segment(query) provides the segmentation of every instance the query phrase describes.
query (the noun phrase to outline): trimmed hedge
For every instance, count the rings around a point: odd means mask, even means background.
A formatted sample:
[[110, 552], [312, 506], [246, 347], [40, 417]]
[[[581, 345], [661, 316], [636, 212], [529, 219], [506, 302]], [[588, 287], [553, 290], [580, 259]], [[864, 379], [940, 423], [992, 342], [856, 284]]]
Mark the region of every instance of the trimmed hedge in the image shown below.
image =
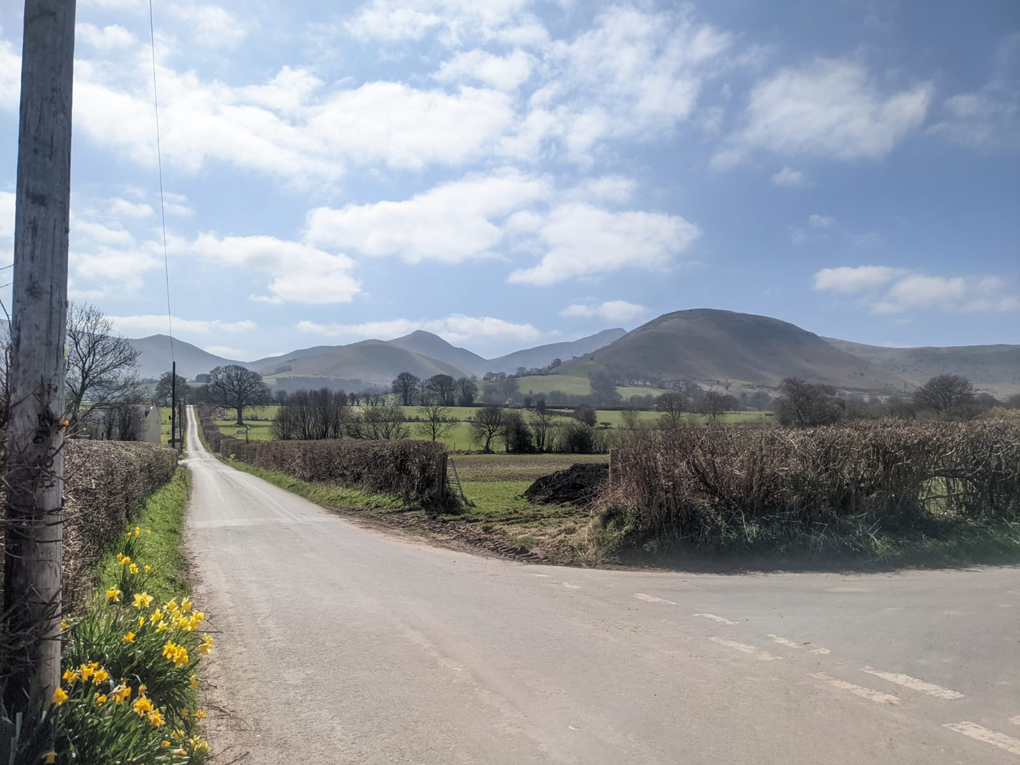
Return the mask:
[[631, 508], [644, 528], [663, 538], [702, 540], [743, 533], [754, 523], [778, 524], [793, 528], [824, 528], [837, 521], [852, 518], [877, 527], [896, 525], [911, 527], [922, 519], [966, 518], [987, 521], [1020, 521], [1020, 422], [994, 421], [911, 423], [899, 421], [863, 422], [804, 430], [735, 428], [679, 428], [639, 436], [611, 453], [610, 484], [600, 502], [607, 513], [622, 507]]
[[[93, 565], [121, 534], [146, 497], [171, 480], [177, 467], [177, 454], [173, 449], [149, 443], [73, 440], [65, 442], [65, 509], [63, 565], [63, 597], [65, 610], [75, 610], [91, 592], [88, 574]], [[0, 503], [6, 498], [0, 489]]]
[[346, 487], [401, 496], [409, 504], [428, 506], [447, 501], [446, 469], [448, 452], [443, 444], [423, 441], [376, 441], [353, 439], [343, 439], [312, 441], [274, 441], [249, 443], [221, 434], [212, 421], [210, 411], [201, 411], [203, 435], [210, 449], [253, 466], [282, 473], [302, 481], [335, 484]]

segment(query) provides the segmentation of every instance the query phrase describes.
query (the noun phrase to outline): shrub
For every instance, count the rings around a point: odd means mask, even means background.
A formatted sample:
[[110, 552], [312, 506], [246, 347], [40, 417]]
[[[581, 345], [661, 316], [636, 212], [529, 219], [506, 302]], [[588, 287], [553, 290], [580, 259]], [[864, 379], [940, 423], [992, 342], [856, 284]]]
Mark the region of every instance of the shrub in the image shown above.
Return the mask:
[[586, 454], [603, 453], [608, 450], [608, 435], [604, 432], [599, 432], [596, 428], [579, 421], [568, 421], [557, 429], [553, 450], [557, 452], [575, 454]]
[[507, 410], [503, 416], [502, 428], [500, 432], [500, 437], [504, 444], [506, 451], [510, 453], [530, 453], [535, 451], [535, 447], [532, 433], [523, 413], [516, 410]]
[[409, 504], [427, 506], [446, 500], [446, 474], [447, 448], [439, 443], [419, 441], [372, 441], [345, 439], [341, 440], [244, 443], [236, 440], [221, 442], [221, 449], [230, 448], [226, 453], [235, 455], [238, 460], [254, 466], [282, 473], [303, 481], [335, 484], [376, 492], [399, 495]]
[[605, 518], [619, 518], [623, 509], [634, 515], [636, 524], [651, 536], [670, 540], [717, 541], [736, 537], [748, 543], [764, 525], [794, 531], [818, 529], [850, 519], [866, 526], [911, 525], [923, 518], [959, 517], [1009, 521], [1020, 519], [1020, 422], [998, 421], [910, 424], [894, 421], [857, 422], [848, 425], [799, 430], [733, 428], [668, 429], [635, 437], [612, 453], [610, 487], [600, 501]]

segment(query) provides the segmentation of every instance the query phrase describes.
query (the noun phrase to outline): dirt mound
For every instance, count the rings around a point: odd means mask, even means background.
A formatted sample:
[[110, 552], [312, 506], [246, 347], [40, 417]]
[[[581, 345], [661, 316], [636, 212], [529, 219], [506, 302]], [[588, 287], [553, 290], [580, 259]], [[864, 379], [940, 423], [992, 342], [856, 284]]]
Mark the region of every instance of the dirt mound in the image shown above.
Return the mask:
[[608, 477], [608, 465], [595, 463], [581, 463], [538, 479], [524, 492], [524, 496], [532, 503], [545, 504], [561, 504], [584, 505], [592, 501], [601, 487]]

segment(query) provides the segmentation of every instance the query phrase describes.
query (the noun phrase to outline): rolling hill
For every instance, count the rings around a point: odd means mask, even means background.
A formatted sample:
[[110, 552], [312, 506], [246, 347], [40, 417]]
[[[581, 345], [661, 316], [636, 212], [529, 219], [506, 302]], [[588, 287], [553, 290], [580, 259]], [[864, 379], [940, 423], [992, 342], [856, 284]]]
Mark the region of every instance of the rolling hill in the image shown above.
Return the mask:
[[336, 387], [379, 386], [388, 388], [392, 380], [402, 372], [409, 372], [421, 378], [427, 378], [437, 374], [448, 374], [456, 377], [471, 376], [469, 371], [440, 360], [378, 340], [368, 340], [348, 345], [331, 347], [321, 353], [295, 357], [286, 354], [277, 364], [268, 366], [264, 374], [269, 382], [284, 382], [289, 389], [294, 385], [286, 383], [301, 378], [304, 387], [327, 384]]
[[1001, 398], [1020, 393], [1020, 345], [997, 345], [938, 347], [893, 348], [867, 345], [836, 339], [824, 338], [833, 346], [898, 375], [913, 385], [921, 385], [932, 377], [944, 374], [956, 374], [967, 378], [979, 389]]
[[[136, 372], [141, 379], [157, 379], [164, 373], [170, 371], [172, 362], [169, 335], [158, 334], [142, 338], [129, 340], [131, 345], [140, 352], [136, 365]], [[174, 339], [173, 346], [177, 364], [177, 374], [190, 380], [199, 374], [207, 373], [216, 366], [245, 363], [226, 359], [207, 352], [193, 345], [178, 339]]]
[[623, 328], [612, 328], [574, 341], [549, 344], [519, 351], [487, 361], [485, 371], [502, 372], [509, 374], [516, 372], [519, 367], [527, 369], [546, 367], [556, 358], [567, 361], [607, 346], [627, 334]]
[[419, 330], [402, 337], [387, 341], [391, 345], [445, 362], [476, 375], [481, 376], [487, 371], [489, 362], [481, 356], [470, 351], [453, 345], [437, 335], [426, 331]]
[[561, 373], [585, 375], [599, 369], [607, 371], [619, 381], [652, 382], [684, 379], [744, 383], [774, 387], [785, 377], [799, 377], [812, 382], [829, 384], [847, 390], [894, 393], [907, 391], [911, 386], [897, 374], [837, 348], [816, 335], [792, 324], [768, 317], [711, 309], [694, 309], [666, 314], [634, 330], [608, 346], [566, 363], [561, 368]]

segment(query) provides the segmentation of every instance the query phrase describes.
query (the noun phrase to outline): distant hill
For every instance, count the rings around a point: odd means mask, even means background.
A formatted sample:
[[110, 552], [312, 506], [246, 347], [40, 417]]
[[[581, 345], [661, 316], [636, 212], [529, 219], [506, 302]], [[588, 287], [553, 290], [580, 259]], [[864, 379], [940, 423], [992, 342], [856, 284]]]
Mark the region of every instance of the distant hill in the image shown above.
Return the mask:
[[480, 376], [488, 370], [488, 361], [482, 357], [466, 349], [457, 347], [437, 335], [426, 331], [418, 330], [405, 336], [388, 341], [388, 344], [442, 361]]
[[265, 374], [267, 380], [280, 380], [299, 377], [308, 380], [321, 380], [321, 385], [343, 380], [345, 386], [352, 388], [357, 381], [366, 386], [380, 386], [388, 388], [392, 380], [402, 372], [409, 372], [421, 378], [427, 378], [437, 374], [449, 374], [455, 377], [471, 376], [469, 371], [446, 362], [395, 346], [388, 342], [376, 340], [368, 340], [348, 345], [332, 347], [323, 352], [294, 358], [289, 355], [281, 357], [281, 362], [268, 369]]
[[343, 346], [333, 346], [323, 345], [293, 351], [285, 354], [262, 358], [247, 364], [250, 368], [262, 374], [271, 374], [274, 369], [291, 364], [294, 360], [310, 356], [325, 353]]
[[574, 341], [549, 344], [519, 351], [486, 361], [485, 371], [515, 373], [520, 366], [529, 369], [545, 367], [557, 358], [565, 362], [577, 356], [581, 356], [609, 345], [627, 334], [623, 328], [612, 328]]
[[877, 392], [905, 392], [910, 386], [898, 374], [837, 348], [814, 334], [789, 323], [768, 317], [711, 309], [694, 309], [666, 314], [636, 329], [609, 345], [563, 365], [563, 374], [585, 374], [602, 368], [621, 381], [643, 381], [691, 379], [697, 381], [729, 381], [775, 386], [785, 377], [799, 377], [811, 382], [830, 384], [842, 389]]
[[[130, 344], [140, 352], [137, 362], [136, 370], [139, 377], [157, 379], [164, 373], [170, 371], [172, 361], [169, 336], [161, 334], [129, 340]], [[196, 375], [208, 373], [213, 367], [230, 364], [246, 364], [220, 357], [205, 351], [191, 344], [174, 338], [173, 345], [177, 366], [177, 374], [192, 381]]]
[[888, 369], [917, 387], [936, 375], [954, 374], [966, 377], [978, 388], [998, 397], [1006, 397], [1020, 393], [1020, 345], [992, 345], [943, 347], [887, 348], [828, 338], [824, 338], [827, 342], [839, 349], [850, 353], [870, 363]]

